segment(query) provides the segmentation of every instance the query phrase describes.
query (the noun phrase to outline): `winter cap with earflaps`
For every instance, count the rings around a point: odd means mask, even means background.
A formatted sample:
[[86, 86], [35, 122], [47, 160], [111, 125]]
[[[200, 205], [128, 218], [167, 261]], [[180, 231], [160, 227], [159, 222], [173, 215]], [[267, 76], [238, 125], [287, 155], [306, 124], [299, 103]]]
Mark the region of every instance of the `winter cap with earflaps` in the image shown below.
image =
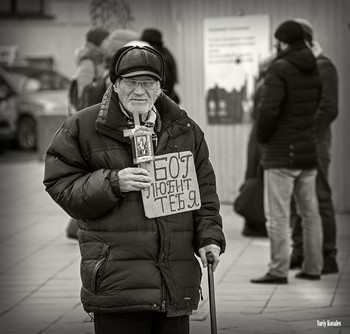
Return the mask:
[[274, 35], [276, 39], [287, 44], [292, 45], [305, 39], [304, 31], [301, 25], [301, 24], [298, 23], [292, 20], [288, 20], [288, 21], [283, 22], [276, 30]]
[[105, 39], [109, 36], [109, 32], [103, 28], [99, 27], [93, 27], [87, 32], [86, 36], [86, 40], [96, 45], [96, 46], [100, 46], [104, 39]]
[[122, 77], [127, 78], [142, 75], [147, 75], [151, 76], [162, 83], [164, 80], [164, 61], [160, 53], [151, 47], [145, 46], [125, 46], [127, 47], [120, 48], [114, 55], [110, 64], [110, 81], [114, 84], [118, 77]]

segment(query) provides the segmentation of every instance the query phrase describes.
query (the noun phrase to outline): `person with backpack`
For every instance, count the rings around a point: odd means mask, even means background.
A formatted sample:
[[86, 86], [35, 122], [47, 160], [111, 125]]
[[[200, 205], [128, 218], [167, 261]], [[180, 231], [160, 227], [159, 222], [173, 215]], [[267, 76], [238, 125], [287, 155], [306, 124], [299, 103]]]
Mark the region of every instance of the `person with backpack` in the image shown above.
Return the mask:
[[[69, 106], [69, 116], [88, 106], [100, 102], [100, 96], [101, 99], [106, 88], [101, 80], [105, 70], [105, 59], [107, 51], [107, 43], [109, 32], [103, 28], [99, 27], [92, 27], [86, 34], [86, 40], [84, 45], [75, 50], [74, 56], [77, 69], [75, 77], [71, 81], [68, 94]], [[98, 86], [99, 89], [95, 88]]]
[[[68, 92], [68, 113], [70, 116], [87, 107], [100, 102], [107, 87], [103, 78], [106, 66], [105, 61], [107, 54], [107, 49], [109, 33], [108, 31], [101, 27], [93, 27], [88, 30], [86, 34], [86, 39], [84, 45], [77, 48], [74, 53], [75, 62], [77, 69], [75, 77], [71, 80]], [[66, 235], [68, 238], [77, 239], [77, 232], [78, 228], [76, 220], [71, 218], [66, 229]]]
[[[85, 47], [81, 49], [77, 49], [75, 56], [78, 67], [77, 76], [71, 81], [68, 98], [69, 102], [69, 114], [71, 115], [85, 108], [101, 102], [104, 94], [111, 83], [109, 79], [109, 64], [115, 52], [129, 42], [140, 38], [140, 34], [134, 31], [125, 29], [117, 29], [109, 33], [100, 28], [93, 28], [87, 32], [87, 41]], [[78, 223], [73, 217], [69, 222], [66, 232], [67, 237], [73, 239], [77, 239]]]

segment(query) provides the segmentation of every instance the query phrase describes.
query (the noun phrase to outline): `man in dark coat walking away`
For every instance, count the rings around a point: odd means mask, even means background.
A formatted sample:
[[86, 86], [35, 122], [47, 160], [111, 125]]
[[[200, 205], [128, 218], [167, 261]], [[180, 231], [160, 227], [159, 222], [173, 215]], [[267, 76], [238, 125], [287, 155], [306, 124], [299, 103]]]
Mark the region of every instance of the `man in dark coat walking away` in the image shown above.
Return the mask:
[[142, 33], [141, 40], [147, 42], [158, 51], [160, 52], [163, 57], [165, 65], [165, 81], [163, 86], [163, 90], [165, 94], [169, 96], [172, 100], [178, 104], [180, 103], [180, 99], [175, 89], [175, 86], [178, 82], [178, 74], [176, 62], [174, 57], [168, 48], [164, 44], [161, 32], [157, 29], [151, 28], [146, 28]]
[[315, 59], [311, 51], [304, 42], [304, 33], [301, 25], [293, 21], [286, 21], [277, 28], [275, 35], [277, 42], [277, 56], [268, 69], [265, 79], [262, 94], [258, 108], [257, 131], [257, 137], [263, 148], [262, 165], [264, 169], [264, 207], [267, 229], [271, 245], [271, 259], [268, 273], [264, 276], [251, 280], [252, 283], [269, 284], [284, 284], [288, 283], [290, 239], [290, 203], [293, 195], [303, 224], [304, 250], [305, 257], [301, 271], [295, 277], [302, 279], [319, 280], [323, 264], [322, 251], [322, 228], [316, 193], [317, 156], [315, 138], [314, 118], [320, 98], [321, 86]]
[[[304, 19], [295, 19], [295, 21], [301, 24], [304, 30], [306, 42], [311, 49], [315, 56], [322, 85], [322, 93], [320, 103], [316, 115], [316, 129], [317, 141], [318, 163], [318, 171], [316, 181], [316, 190], [319, 203], [319, 208], [322, 221], [323, 233], [323, 249], [324, 265], [322, 270], [322, 274], [333, 274], [338, 272], [338, 265], [336, 259], [337, 250], [336, 245], [336, 221], [335, 212], [333, 204], [331, 187], [329, 181], [329, 168], [331, 160], [331, 146], [332, 140], [331, 125], [338, 115], [338, 80], [337, 69], [330, 59], [324, 55], [322, 50], [318, 42], [313, 40], [313, 28], [310, 22]], [[290, 269], [301, 267], [304, 258], [303, 253], [302, 227], [300, 217], [296, 215], [292, 215], [292, 225], [293, 229], [292, 233], [293, 247]]]
[[[202, 130], [190, 117], [163, 93], [160, 86], [164, 79], [164, 62], [162, 56], [152, 47], [127, 46], [118, 50], [112, 59], [110, 69], [110, 77], [112, 84], [107, 90], [100, 104], [89, 107], [70, 117], [56, 133], [47, 152], [44, 183], [49, 194], [68, 214], [78, 220], [79, 228], [78, 235], [81, 255], [82, 303], [85, 311], [94, 314], [95, 334], [123, 333], [134, 334], [152, 333], [167, 334], [189, 334], [189, 314], [197, 308], [200, 296], [201, 269], [195, 254], [199, 255], [203, 265], [207, 266], [206, 253], [214, 255], [213, 270], [218, 266], [219, 256], [226, 249], [213, 168], [209, 160], [209, 152]], [[132, 136], [126, 134], [134, 121], [152, 129], [153, 133], [155, 156], [188, 151], [192, 153], [202, 205], [197, 210], [146, 218], [141, 191], [150, 188], [151, 178], [147, 169], [134, 165], [132, 145]]]

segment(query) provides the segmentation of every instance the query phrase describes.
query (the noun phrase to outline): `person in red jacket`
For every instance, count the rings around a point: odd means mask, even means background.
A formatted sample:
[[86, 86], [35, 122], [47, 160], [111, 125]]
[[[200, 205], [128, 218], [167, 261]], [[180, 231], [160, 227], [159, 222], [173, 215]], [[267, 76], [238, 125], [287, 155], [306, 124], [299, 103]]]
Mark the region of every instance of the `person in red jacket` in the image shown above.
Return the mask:
[[[222, 229], [222, 221], [219, 211], [219, 201], [216, 191], [215, 174], [209, 159], [209, 152], [202, 130], [184, 111], [162, 92], [161, 85], [164, 79], [164, 62], [162, 56], [152, 47], [129, 46], [119, 49], [113, 56], [110, 67], [110, 79], [112, 84], [107, 90], [101, 103], [85, 109], [67, 119], [55, 135], [48, 149], [45, 164], [44, 184], [48, 193], [69, 215], [77, 219], [79, 227], [78, 235], [81, 254], [81, 299], [85, 311], [94, 314], [94, 327], [97, 334], [123, 333], [134, 334], [152, 333], [167, 334], [189, 334], [189, 315], [197, 308], [200, 297], [201, 268], [195, 254], [200, 257], [203, 267], [207, 266], [207, 252], [213, 254], [213, 270], [218, 266], [220, 254], [225, 251], [225, 239]], [[147, 219], [140, 190], [150, 188], [151, 180], [148, 170], [134, 164], [131, 136], [125, 134], [134, 120], [152, 129], [155, 157], [166, 154], [180, 155], [183, 150], [192, 152], [202, 205], [193, 210]]]
[[[313, 39], [313, 28], [310, 22], [304, 19], [293, 19], [302, 25], [305, 35], [305, 41], [312, 51], [315, 57], [322, 84], [322, 93], [320, 103], [317, 110], [316, 115], [317, 153], [318, 151], [318, 171], [316, 181], [316, 189], [323, 230], [323, 249], [324, 265], [322, 270], [322, 274], [333, 274], [339, 272], [336, 256], [337, 252], [336, 243], [336, 219], [334, 207], [332, 199], [332, 193], [329, 181], [329, 168], [331, 160], [331, 146], [332, 142], [331, 125], [338, 115], [338, 76], [336, 67], [329, 58], [325, 56], [318, 42]], [[302, 229], [301, 220], [298, 215], [292, 215], [292, 236], [293, 244], [290, 267], [292, 269], [301, 267], [304, 259], [303, 250]]]

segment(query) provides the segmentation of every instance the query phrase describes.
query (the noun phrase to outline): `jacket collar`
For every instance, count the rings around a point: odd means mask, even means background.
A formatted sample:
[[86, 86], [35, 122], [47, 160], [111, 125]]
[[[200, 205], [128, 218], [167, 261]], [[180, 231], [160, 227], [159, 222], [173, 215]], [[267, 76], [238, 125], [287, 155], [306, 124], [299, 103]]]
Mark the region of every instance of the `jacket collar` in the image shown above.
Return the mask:
[[303, 72], [313, 72], [316, 68], [316, 61], [314, 56], [312, 52], [306, 45], [302, 40], [290, 46], [279, 54], [274, 61], [278, 61], [280, 59], [284, 59], [296, 67]]
[[96, 131], [116, 139], [121, 142], [130, 143], [130, 138], [124, 137], [123, 130], [128, 127], [127, 119], [126, 118], [121, 110], [119, 102], [118, 95], [114, 92], [112, 84], [110, 85], [104, 95], [102, 101], [98, 115], [95, 125]]
[[[128, 127], [127, 118], [122, 111], [120, 105], [118, 95], [114, 92], [112, 84], [110, 85], [104, 95], [102, 101], [97, 119], [95, 125], [96, 131], [102, 133], [125, 143], [130, 143], [130, 137], [124, 137], [123, 130]], [[162, 132], [164, 131], [164, 127], [170, 128], [172, 124], [187, 115], [185, 111], [181, 110], [178, 105], [169, 98], [166, 94], [163, 93], [156, 101], [155, 106], [159, 114], [162, 124]]]

